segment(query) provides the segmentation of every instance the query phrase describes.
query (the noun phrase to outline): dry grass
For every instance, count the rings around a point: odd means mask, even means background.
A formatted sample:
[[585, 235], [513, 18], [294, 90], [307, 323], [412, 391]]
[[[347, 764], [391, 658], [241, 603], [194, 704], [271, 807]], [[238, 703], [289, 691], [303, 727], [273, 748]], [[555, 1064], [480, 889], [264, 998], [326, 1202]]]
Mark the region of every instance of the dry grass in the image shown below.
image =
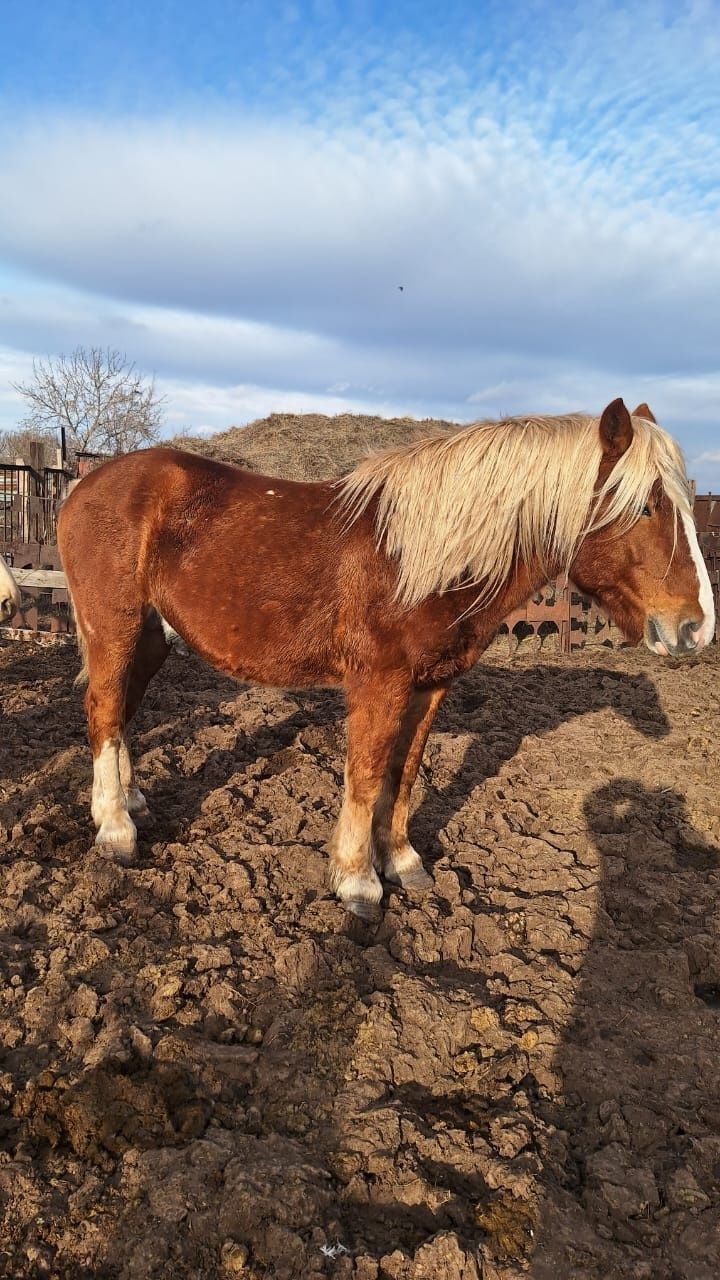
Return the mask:
[[231, 462], [253, 471], [291, 479], [312, 480], [335, 478], [345, 474], [366, 456], [380, 450], [414, 441], [431, 434], [456, 431], [458, 424], [439, 420], [406, 418], [386, 419], [356, 414], [330, 416], [309, 414], [275, 414], [242, 427], [233, 427], [209, 437], [179, 436], [166, 443], [217, 459]]

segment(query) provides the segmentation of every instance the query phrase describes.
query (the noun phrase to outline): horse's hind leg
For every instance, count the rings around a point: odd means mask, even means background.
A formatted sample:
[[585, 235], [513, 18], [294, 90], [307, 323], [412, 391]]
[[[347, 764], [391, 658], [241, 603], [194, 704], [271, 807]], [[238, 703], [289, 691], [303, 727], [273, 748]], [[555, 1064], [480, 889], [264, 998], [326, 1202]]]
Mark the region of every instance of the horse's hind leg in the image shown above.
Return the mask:
[[348, 909], [363, 917], [370, 917], [382, 897], [382, 886], [373, 864], [372, 823], [373, 814], [393, 748], [399, 733], [409, 694], [409, 681], [404, 673], [391, 673], [387, 677], [351, 687], [347, 692], [348, 710], [348, 744], [343, 802], [338, 824], [331, 845], [331, 883], [337, 895]]
[[150, 815], [144, 794], [137, 785], [128, 740], [128, 725], [138, 709], [150, 681], [162, 666], [171, 649], [158, 614], [152, 609], [145, 619], [135, 650], [133, 661], [129, 672], [125, 704], [124, 732], [119, 747], [119, 764], [120, 782], [126, 797], [128, 812], [132, 818], [141, 818]]
[[410, 699], [384, 781], [374, 815], [373, 836], [381, 870], [387, 879], [401, 883], [403, 887], [416, 890], [430, 887], [431, 879], [423, 868], [420, 856], [411, 845], [408, 836], [408, 823], [411, 793], [416, 778], [433, 721], [447, 692], [447, 685], [431, 690], [415, 690]]

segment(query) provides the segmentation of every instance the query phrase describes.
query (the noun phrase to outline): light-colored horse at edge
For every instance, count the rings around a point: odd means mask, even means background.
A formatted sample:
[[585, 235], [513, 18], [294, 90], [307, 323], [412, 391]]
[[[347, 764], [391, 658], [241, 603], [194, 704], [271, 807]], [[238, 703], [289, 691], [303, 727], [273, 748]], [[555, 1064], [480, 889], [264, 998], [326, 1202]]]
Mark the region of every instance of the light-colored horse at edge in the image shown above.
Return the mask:
[[1, 555], [0, 557], [0, 622], [9, 622], [20, 608], [20, 592], [12, 572]]
[[504, 617], [554, 576], [568, 573], [583, 593], [596, 599], [630, 639], [661, 655], [697, 654], [714, 635], [714, 607], [709, 577], [699, 548], [681, 450], [642, 404], [632, 416], [619, 398], [599, 416], [518, 419], [478, 424], [370, 457], [339, 483], [301, 483], [265, 477], [173, 449], [157, 448], [113, 460], [80, 481], [59, 513], [59, 541], [87, 670], [86, 710], [94, 767], [92, 806], [98, 841], [124, 860], [136, 856], [136, 820], [148, 811], [134, 776], [126, 732], [150, 680], [170, 652], [169, 627], [210, 664], [243, 680], [281, 686], [341, 685], [348, 701], [348, 734], [344, 797], [331, 846], [331, 885], [348, 910], [370, 917], [383, 896], [382, 877], [418, 891], [430, 882], [408, 837], [409, 798], [432, 723], [450, 685], [488, 646]]

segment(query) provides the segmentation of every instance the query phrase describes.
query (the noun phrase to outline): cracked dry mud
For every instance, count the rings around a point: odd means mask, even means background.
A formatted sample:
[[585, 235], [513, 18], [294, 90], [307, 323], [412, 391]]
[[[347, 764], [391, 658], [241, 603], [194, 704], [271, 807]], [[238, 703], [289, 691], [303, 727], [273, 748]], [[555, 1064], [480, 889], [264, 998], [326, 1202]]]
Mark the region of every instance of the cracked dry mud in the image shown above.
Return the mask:
[[422, 900], [389, 888], [377, 928], [349, 919], [326, 891], [326, 844], [338, 810], [344, 738], [341, 697], [332, 692], [277, 692], [234, 685], [194, 660], [172, 656], [149, 692], [134, 734], [139, 776], [155, 816], [143, 831], [139, 865], [122, 868], [93, 847], [88, 808], [90, 773], [72, 649], [7, 643], [0, 647], [0, 1273], [11, 1276], [220, 1277], [386, 1280], [564, 1279], [715, 1280], [720, 1272], [720, 799], [716, 765], [720, 720], [717, 649], [682, 665], [634, 651], [520, 655], [509, 665], [499, 650], [456, 686], [430, 741], [411, 830], [435, 881]]

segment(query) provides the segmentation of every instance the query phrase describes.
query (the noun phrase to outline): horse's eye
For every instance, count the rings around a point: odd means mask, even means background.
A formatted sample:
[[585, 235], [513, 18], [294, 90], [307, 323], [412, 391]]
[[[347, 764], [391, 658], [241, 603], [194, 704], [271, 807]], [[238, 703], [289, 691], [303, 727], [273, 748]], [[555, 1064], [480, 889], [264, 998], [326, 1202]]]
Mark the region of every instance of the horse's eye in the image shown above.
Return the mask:
[[649, 506], [646, 505], [643, 509], [642, 514], [643, 517], [651, 518], [653, 513]]

